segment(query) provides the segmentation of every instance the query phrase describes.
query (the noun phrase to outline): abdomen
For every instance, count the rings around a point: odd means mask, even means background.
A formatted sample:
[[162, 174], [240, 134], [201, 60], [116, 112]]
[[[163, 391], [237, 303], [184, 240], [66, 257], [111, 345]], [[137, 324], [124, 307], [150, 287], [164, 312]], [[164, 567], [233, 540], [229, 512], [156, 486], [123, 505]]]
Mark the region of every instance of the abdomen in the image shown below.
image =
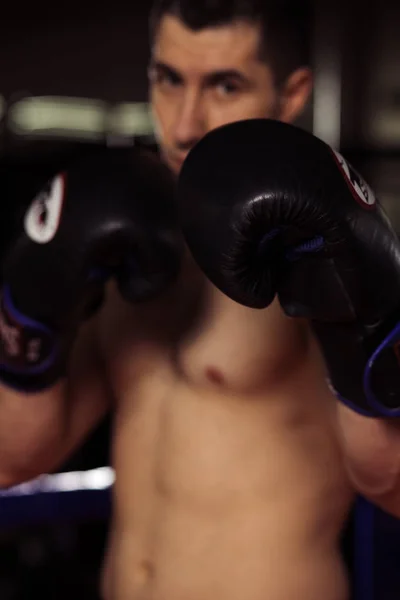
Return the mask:
[[273, 397], [240, 399], [229, 395], [193, 391], [182, 384], [171, 380], [169, 387], [158, 394], [142, 389], [140, 405], [125, 413], [117, 433], [116, 460], [117, 469], [113, 600], [346, 600], [347, 594], [346, 581], [338, 550], [338, 538], [348, 509], [350, 498], [334, 436], [322, 411], [318, 416], [303, 397], [294, 405]]

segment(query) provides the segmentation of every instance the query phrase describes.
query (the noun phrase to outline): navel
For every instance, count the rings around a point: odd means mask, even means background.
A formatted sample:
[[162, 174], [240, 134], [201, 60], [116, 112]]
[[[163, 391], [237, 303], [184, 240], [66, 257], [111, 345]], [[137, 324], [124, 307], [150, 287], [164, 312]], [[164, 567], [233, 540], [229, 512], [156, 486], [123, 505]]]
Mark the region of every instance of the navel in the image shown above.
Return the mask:
[[144, 559], [139, 563], [137, 571], [137, 577], [138, 581], [142, 584], [146, 583], [154, 577], [154, 564], [149, 560]]

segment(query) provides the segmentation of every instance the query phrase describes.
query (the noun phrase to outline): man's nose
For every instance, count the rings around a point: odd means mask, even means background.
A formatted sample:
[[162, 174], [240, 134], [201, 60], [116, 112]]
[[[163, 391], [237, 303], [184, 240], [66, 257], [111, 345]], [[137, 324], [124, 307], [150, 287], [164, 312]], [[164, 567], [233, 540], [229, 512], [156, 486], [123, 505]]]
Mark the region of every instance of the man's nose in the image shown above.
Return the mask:
[[205, 113], [202, 99], [200, 93], [194, 90], [187, 92], [184, 96], [180, 105], [176, 119], [174, 136], [176, 146], [182, 150], [189, 150], [206, 132], [206, 124]]

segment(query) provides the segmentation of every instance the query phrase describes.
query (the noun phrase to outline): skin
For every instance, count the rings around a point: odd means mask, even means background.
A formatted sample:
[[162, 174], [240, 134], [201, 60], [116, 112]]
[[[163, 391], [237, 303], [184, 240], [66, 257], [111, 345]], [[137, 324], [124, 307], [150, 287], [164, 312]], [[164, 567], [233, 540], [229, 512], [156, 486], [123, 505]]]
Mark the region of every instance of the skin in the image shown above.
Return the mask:
[[300, 68], [291, 74], [278, 91], [274, 85], [274, 78], [270, 66], [259, 58], [260, 29], [257, 25], [239, 21], [225, 26], [193, 32], [175, 17], [166, 15], [161, 21], [153, 46], [151, 63], [149, 67], [150, 95], [158, 141], [164, 159], [174, 172], [178, 173], [185, 157], [194, 144], [209, 131], [224, 124], [242, 119], [266, 117], [292, 122], [300, 115], [308, 99], [312, 86], [312, 76], [309, 68]]
[[[110, 409], [113, 413], [112, 463], [116, 471], [112, 519], [101, 584], [104, 600], [319, 600], [349, 600], [347, 576], [339, 552], [339, 538], [353, 499], [353, 488], [399, 516], [399, 438], [396, 424], [360, 417], [337, 403], [326, 383], [326, 369], [307, 323], [284, 315], [277, 301], [263, 311], [247, 309], [227, 299], [206, 280], [187, 252], [178, 281], [156, 299], [139, 307], [125, 302], [111, 285], [103, 309], [81, 328], [74, 346], [67, 377], [33, 399], [2, 385], [0, 397], [0, 487], [7, 487], [58, 468]], [[150, 71], [150, 93], [162, 156], [176, 174], [192, 145], [215, 126], [242, 118], [273, 117], [292, 123], [301, 113], [311, 92], [312, 78], [308, 69], [297, 69], [278, 90], [268, 64], [259, 60], [259, 29], [256, 24], [239, 22], [198, 32], [189, 31], [177, 18], [163, 17], [154, 42]]]
[[[155, 304], [135, 311], [117, 299], [118, 307], [103, 316], [99, 342], [118, 403], [114, 450], [117, 475], [114, 522], [104, 571], [103, 594], [107, 600], [149, 599], [178, 600], [248, 599], [291, 600], [345, 600], [348, 596], [346, 576], [338, 550], [340, 532], [352, 498], [337, 439], [335, 401], [327, 387], [323, 362], [305, 323], [286, 318], [277, 302], [265, 311], [250, 310], [233, 303], [206, 281], [188, 255], [179, 283]], [[210, 130], [225, 123], [252, 117], [272, 117], [292, 123], [304, 108], [312, 86], [311, 73], [305, 68], [292, 73], [279, 91], [275, 88], [270, 67], [259, 59], [260, 30], [256, 24], [239, 22], [194, 33], [172, 15], [162, 18], [154, 43], [149, 71], [151, 100], [160, 150], [165, 161], [177, 175], [191, 147]]]
[[[177, 175], [188, 152], [199, 139], [212, 129], [226, 123], [241, 119], [263, 117], [278, 119], [284, 122], [295, 122], [307, 103], [312, 89], [312, 72], [307, 68], [300, 68], [290, 74], [279, 89], [275, 88], [273, 73], [269, 65], [259, 59], [260, 28], [255, 24], [238, 21], [223, 27], [205, 29], [198, 32], [191, 31], [178, 19], [167, 15], [162, 19], [154, 42], [150, 67], [150, 94], [159, 145], [165, 161]], [[343, 448], [348, 476], [356, 490], [386, 511], [400, 518], [400, 440], [398, 420], [372, 419], [360, 415], [338, 403], [338, 435]]]
[[[4, 487], [54, 469], [77, 446], [109, 409], [114, 412], [112, 462], [116, 472], [111, 526], [102, 579], [102, 595], [107, 600], [341, 600], [348, 600], [348, 582], [339, 551], [339, 537], [354, 496], [349, 477], [375, 455], [374, 469], [389, 467], [383, 461], [387, 448], [376, 430], [369, 455], [365, 441], [358, 435], [360, 422], [347, 419], [328, 388], [324, 363], [306, 322], [286, 317], [277, 301], [263, 311], [248, 309], [229, 300], [206, 280], [187, 252], [177, 281], [157, 298], [143, 305], [129, 305], [111, 285], [106, 303], [93, 320], [82, 327], [73, 350], [68, 379], [28, 402], [25, 395], [3, 389], [0, 398], [0, 485]], [[154, 42], [150, 71], [150, 93], [162, 156], [177, 175], [188, 150], [213, 127], [238, 119], [265, 116], [292, 122], [300, 115], [311, 92], [312, 78], [308, 68], [293, 72], [279, 90], [274, 88], [271, 68], [258, 57], [260, 31], [256, 24], [239, 22], [194, 33], [172, 16], [163, 17]], [[354, 444], [345, 456], [349, 435]]]

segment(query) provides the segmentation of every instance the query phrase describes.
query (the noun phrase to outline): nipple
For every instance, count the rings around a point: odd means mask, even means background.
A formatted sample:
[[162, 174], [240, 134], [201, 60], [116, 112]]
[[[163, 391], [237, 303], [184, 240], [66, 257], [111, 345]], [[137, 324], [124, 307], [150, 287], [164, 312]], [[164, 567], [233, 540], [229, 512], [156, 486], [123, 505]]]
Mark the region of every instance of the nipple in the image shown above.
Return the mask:
[[211, 367], [207, 367], [205, 373], [206, 377], [210, 382], [214, 384], [221, 385], [224, 383], [224, 379], [223, 375], [221, 371], [215, 367], [209, 366]]

